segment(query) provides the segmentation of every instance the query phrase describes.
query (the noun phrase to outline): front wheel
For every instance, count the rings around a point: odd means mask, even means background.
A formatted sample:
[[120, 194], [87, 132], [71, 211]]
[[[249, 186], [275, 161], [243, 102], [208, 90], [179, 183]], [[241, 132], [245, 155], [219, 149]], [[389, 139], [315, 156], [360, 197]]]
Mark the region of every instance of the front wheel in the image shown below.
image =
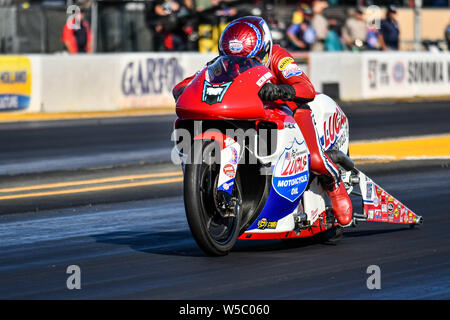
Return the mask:
[[242, 194], [237, 174], [236, 176], [231, 199], [233, 205], [224, 210], [223, 205], [223, 197], [217, 189], [220, 167], [220, 163], [211, 163], [208, 160], [215, 157], [215, 141], [204, 141], [202, 144], [202, 152], [189, 158], [194, 162], [185, 166], [184, 187], [184, 199], [187, 219], [190, 229], [195, 240], [198, 245], [206, 254], [214, 256], [222, 256], [227, 254], [235, 244], [239, 235], [241, 215]]

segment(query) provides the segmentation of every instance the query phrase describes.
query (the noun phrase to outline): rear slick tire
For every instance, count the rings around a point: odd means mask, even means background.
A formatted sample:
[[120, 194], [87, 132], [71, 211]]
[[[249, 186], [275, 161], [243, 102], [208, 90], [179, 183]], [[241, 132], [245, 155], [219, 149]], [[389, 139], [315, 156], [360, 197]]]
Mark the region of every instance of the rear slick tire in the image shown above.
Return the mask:
[[237, 177], [236, 176], [232, 195], [238, 198], [238, 202], [234, 217], [223, 217], [217, 207], [217, 185], [220, 168], [220, 164], [210, 164], [205, 163], [204, 155], [214, 153], [214, 141], [204, 141], [202, 144], [202, 152], [197, 155], [198, 159], [192, 157], [188, 158], [194, 160], [193, 164], [186, 164], [184, 172], [184, 200], [187, 220], [192, 234], [197, 244], [207, 255], [214, 256], [223, 256], [228, 254], [235, 244], [239, 236], [241, 211], [241, 201], [242, 197]]

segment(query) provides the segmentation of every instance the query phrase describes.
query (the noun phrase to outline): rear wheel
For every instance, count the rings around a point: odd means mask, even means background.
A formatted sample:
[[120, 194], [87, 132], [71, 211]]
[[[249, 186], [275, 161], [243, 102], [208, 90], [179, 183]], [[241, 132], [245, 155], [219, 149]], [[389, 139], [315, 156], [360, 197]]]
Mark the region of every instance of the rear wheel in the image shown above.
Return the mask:
[[223, 191], [217, 191], [220, 168], [220, 163], [210, 163], [209, 159], [215, 156], [215, 141], [206, 141], [202, 143], [202, 152], [197, 155], [197, 159], [191, 158], [194, 162], [185, 166], [184, 189], [184, 199], [188, 223], [193, 236], [198, 245], [206, 254], [216, 256], [226, 255], [232, 248], [235, 244], [239, 235], [242, 201], [242, 194], [238, 176], [236, 176], [231, 197]]

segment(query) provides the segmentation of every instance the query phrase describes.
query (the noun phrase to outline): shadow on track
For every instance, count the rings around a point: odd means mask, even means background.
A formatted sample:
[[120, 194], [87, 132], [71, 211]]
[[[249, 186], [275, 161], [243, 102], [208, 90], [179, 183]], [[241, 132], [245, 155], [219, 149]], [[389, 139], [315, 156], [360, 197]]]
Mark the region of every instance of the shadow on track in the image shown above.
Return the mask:
[[[340, 242], [332, 242], [324, 240], [321, 236], [321, 233], [309, 238], [290, 239], [282, 240], [247, 240], [239, 241], [236, 246], [232, 251], [235, 252], [263, 252], [304, 248], [312, 246], [338, 246]], [[408, 227], [399, 227], [401, 228], [386, 229], [372, 229], [356, 231], [344, 231], [342, 238], [354, 238], [367, 237], [410, 230], [412, 229]]]
[[[198, 247], [193, 239], [189, 230], [183, 230], [181, 231], [139, 232], [133, 231], [123, 231], [101, 234], [92, 236], [96, 242], [103, 243], [127, 246], [134, 250], [141, 252], [174, 256], [207, 257]], [[244, 240], [238, 241], [232, 252], [250, 253], [251, 252], [267, 252], [284, 250], [299, 249], [316, 245], [327, 246], [335, 246], [339, 244], [324, 241], [317, 235], [310, 238], [306, 238], [283, 240]], [[367, 230], [344, 232], [343, 238], [355, 238], [366, 237], [409, 230], [409, 228], [397, 228], [393, 229]]]
[[138, 251], [148, 253], [179, 256], [206, 257], [203, 253], [196, 245], [189, 230], [185, 230], [181, 231], [172, 231], [150, 232], [121, 231], [102, 234], [92, 236], [96, 242], [128, 246], [132, 249]]
[[315, 245], [335, 245], [333, 244], [326, 243], [316, 236], [311, 238], [290, 239], [272, 240], [246, 240], [238, 241], [232, 252], [265, 252], [285, 250], [306, 248], [307, 247]]
[[[103, 243], [127, 246], [134, 250], [147, 253], [177, 256], [202, 257], [207, 257], [197, 246], [189, 230], [181, 231], [140, 232], [132, 231], [123, 231], [94, 235], [92, 237], [97, 243]], [[312, 238], [289, 240], [276, 240], [238, 241], [232, 252], [266, 252], [283, 250], [300, 248], [321, 243], [317, 237]]]
[[400, 227], [388, 229], [370, 229], [364, 230], [350, 231], [344, 232], [344, 238], [356, 238], [370, 236], [385, 234], [398, 232], [410, 230], [410, 231], [414, 229], [409, 227], [410, 226], [406, 226], [404, 227]]

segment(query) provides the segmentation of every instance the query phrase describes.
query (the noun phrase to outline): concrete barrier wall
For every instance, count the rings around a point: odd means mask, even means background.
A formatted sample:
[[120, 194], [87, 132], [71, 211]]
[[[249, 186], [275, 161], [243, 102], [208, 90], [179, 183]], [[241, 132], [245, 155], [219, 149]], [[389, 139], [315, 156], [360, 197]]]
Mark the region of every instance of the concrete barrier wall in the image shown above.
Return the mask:
[[310, 53], [310, 78], [317, 90], [322, 92], [325, 84], [334, 83], [338, 86], [340, 100], [362, 100], [369, 99], [450, 96], [450, 53], [408, 52], [378, 52], [372, 53], [366, 52], [361, 54], [347, 53]]
[[361, 75], [362, 83], [361, 98], [366, 99], [392, 97], [396, 98], [420, 96], [425, 97], [450, 95], [450, 54], [412, 52], [408, 53], [395, 52], [388, 55], [379, 54], [364, 54], [361, 56], [362, 62]]
[[[57, 55], [0, 56], [0, 110], [18, 112], [67, 112], [119, 110], [128, 108], [171, 107], [174, 103], [171, 92], [174, 85], [186, 77], [193, 74], [213, 58], [215, 54], [181, 53], [175, 54], [165, 53], [76, 55]], [[416, 53], [400, 52], [348, 53], [312, 53], [305, 59], [308, 63], [305, 71], [318, 91], [327, 93], [326, 88], [336, 87], [341, 100], [359, 100], [379, 98], [392, 98], [422, 96], [439, 96], [450, 95], [450, 53]]]
[[[61, 55], [0, 56], [0, 111], [25, 112], [67, 112], [106, 111], [130, 108], [140, 108], [173, 106], [174, 102], [171, 91], [175, 84], [196, 72], [215, 56], [214, 54], [181, 53], [177, 54], [161, 53], [125, 54]], [[18, 104], [18, 96], [21, 102], [26, 98], [26, 103]]]
[[77, 56], [42, 56], [41, 61], [43, 73], [41, 78], [42, 84], [42, 112], [90, 111], [102, 111], [141, 107], [159, 107], [170, 106], [174, 104], [171, 92], [173, 86], [186, 77], [195, 73], [208, 61], [215, 55], [181, 54], [161, 54], [112, 54]]
[[336, 85], [338, 91], [336, 96], [342, 99], [352, 100], [356, 100], [361, 98], [360, 94], [362, 89], [361, 73], [362, 63], [361, 55], [352, 53], [314, 53], [310, 54], [309, 63], [309, 71], [308, 75], [316, 90], [333, 96], [325, 88], [326, 85]]

